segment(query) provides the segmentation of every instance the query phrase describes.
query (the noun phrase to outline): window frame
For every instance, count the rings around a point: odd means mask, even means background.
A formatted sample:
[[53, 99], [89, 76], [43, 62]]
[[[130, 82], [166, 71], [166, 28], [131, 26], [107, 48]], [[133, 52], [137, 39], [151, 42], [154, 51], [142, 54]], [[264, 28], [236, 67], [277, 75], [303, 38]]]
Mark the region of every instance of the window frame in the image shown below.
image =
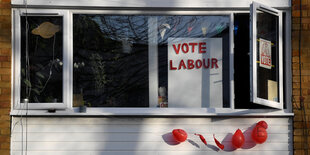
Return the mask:
[[[77, 13], [90, 14], [98, 13], [135, 15], [136, 14], [149, 14], [172, 15], [230, 15], [230, 32], [229, 30], [230, 46], [229, 63], [231, 67], [229, 69], [229, 84], [230, 90], [229, 92], [230, 108], [195, 108], [187, 110], [189, 108], [170, 108], [166, 109], [162, 108], [138, 108], [89, 108], [89, 112], [85, 115], [130, 115], [141, 114], [145, 115], [145, 113], [152, 115], [156, 115], [165, 112], [167, 113], [162, 115], [240, 115], [244, 115], [244, 113], [261, 113], [268, 112], [273, 113], [273, 110], [269, 109], [235, 109], [234, 106], [234, 57], [234, 40], [233, 32], [234, 24], [233, 13], [249, 13], [249, 11], [240, 10], [238, 11], [201, 11], [193, 9], [195, 11], [178, 11], [178, 10], [166, 12], [162, 11], [142, 10], [92, 10], [46, 9], [28, 9], [27, 13], [43, 13], [55, 13], [62, 14], [64, 20], [63, 24], [64, 29], [63, 58], [63, 79], [69, 80], [68, 84], [63, 84], [63, 104], [47, 103], [29, 103], [27, 106], [19, 102], [20, 82], [19, 73], [20, 75], [20, 63], [17, 61], [20, 56], [20, 41], [17, 39], [20, 33], [20, 22], [18, 22], [20, 14], [26, 10], [22, 9], [14, 8], [12, 11], [12, 21], [13, 26], [12, 39], [13, 44], [12, 48], [13, 54], [12, 58], [13, 66], [13, 72], [14, 76], [12, 78], [14, 81], [12, 85], [13, 90], [12, 95], [13, 110], [18, 109], [65, 109], [65, 114], [71, 115], [76, 112], [78, 108], [74, 108], [72, 103], [73, 101], [73, 30], [73, 14]], [[291, 112], [290, 100], [287, 100], [287, 108], [276, 112], [281, 115]], [[158, 87], [157, 84], [153, 91], [152, 89], [153, 94], [152, 102], [157, 104], [158, 96], [157, 97]], [[290, 49], [289, 37], [290, 33], [290, 25], [285, 29], [289, 32], [286, 41], [287, 45]], [[154, 57], [155, 64], [157, 62], [157, 57]], [[290, 19], [290, 15], [286, 19]], [[126, 111], [130, 109], [130, 113]], [[287, 20], [289, 25], [290, 20]], [[287, 78], [289, 82], [291, 79]], [[148, 89], [151, 89], [150, 85]], [[149, 96], [149, 97], [151, 101], [151, 96]]]
[[[68, 20], [69, 16], [69, 12], [65, 10], [57, 10], [35, 9], [12, 9], [12, 22], [13, 26], [12, 39], [12, 51], [14, 51], [12, 54], [13, 77], [12, 78], [14, 82], [11, 83], [13, 84], [12, 88], [14, 88], [12, 92], [12, 100], [14, 104], [11, 106], [15, 109], [64, 109], [68, 108], [67, 104], [70, 99], [68, 96], [69, 86], [64, 83], [69, 77], [68, 71], [68, 67], [69, 56], [67, 51], [69, 46], [68, 42], [69, 38], [68, 32], [69, 28]], [[21, 55], [21, 42], [20, 38], [21, 34], [21, 17], [26, 15], [29, 16], [61, 16], [63, 19], [63, 68], [62, 66], [63, 71], [63, 84], [62, 89], [63, 101], [60, 103], [22, 103], [20, 98], [21, 84]]]
[[[253, 2], [250, 8], [250, 17], [251, 15], [250, 24], [250, 96], [251, 102], [269, 107], [280, 109], [283, 109], [283, 88], [284, 90], [283, 83], [283, 46], [282, 42], [283, 40], [282, 33], [283, 35], [282, 22], [282, 11], [275, 9], [259, 3], [255, 2]], [[257, 39], [256, 41], [257, 35], [257, 10], [259, 10], [263, 12], [265, 12], [278, 17], [278, 23], [279, 23], [278, 27], [279, 33], [277, 37], [279, 41], [278, 45], [279, 51], [278, 50], [279, 56], [278, 54], [279, 66], [279, 89], [278, 87], [279, 93], [279, 102], [267, 100], [268, 99], [259, 98], [257, 94], [257, 88], [258, 90], [257, 83], [257, 62], [256, 64], [257, 58]]]

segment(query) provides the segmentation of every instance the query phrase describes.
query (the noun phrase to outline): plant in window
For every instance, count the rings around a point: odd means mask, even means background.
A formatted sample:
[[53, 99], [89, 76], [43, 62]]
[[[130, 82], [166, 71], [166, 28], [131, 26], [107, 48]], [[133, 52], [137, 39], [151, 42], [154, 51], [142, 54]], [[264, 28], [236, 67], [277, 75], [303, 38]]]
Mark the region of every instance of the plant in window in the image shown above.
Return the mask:
[[[78, 88], [76, 92], [74, 92], [73, 97], [73, 106], [76, 107], [80, 107], [83, 103], [83, 87], [80, 83], [80, 78], [78, 76], [74, 76], [74, 85], [78, 85]], [[77, 72], [83, 72], [83, 71], [85, 64], [84, 62], [74, 62], [73, 67], [74, 67], [74, 71]]]
[[109, 81], [105, 72], [105, 65], [102, 58], [99, 54], [95, 53], [93, 53], [90, 58], [91, 62], [90, 61], [91, 68], [93, 72], [95, 77], [94, 76], [95, 82], [95, 87], [97, 91], [102, 90], [104, 87]]
[[87, 102], [83, 100], [80, 106], [79, 107], [79, 112], [84, 113], [87, 111], [87, 107], [91, 107], [91, 106], [90, 102]]

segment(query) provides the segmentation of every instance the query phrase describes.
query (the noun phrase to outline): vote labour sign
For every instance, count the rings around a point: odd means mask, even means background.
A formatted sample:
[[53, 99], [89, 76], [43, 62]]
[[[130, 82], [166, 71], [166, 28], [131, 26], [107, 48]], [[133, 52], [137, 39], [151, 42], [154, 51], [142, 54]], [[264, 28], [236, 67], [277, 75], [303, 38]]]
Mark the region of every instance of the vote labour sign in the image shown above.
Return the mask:
[[259, 45], [260, 61], [260, 67], [267, 68], [267, 69], [271, 69], [272, 65], [271, 52], [271, 42], [267, 40], [261, 39], [260, 37], [259, 41]]
[[206, 69], [213, 68], [217, 69], [218, 67], [218, 59], [216, 58], [210, 58], [204, 59], [206, 58], [198, 59], [194, 59], [196, 60], [189, 58], [193, 55], [202, 54], [200, 55], [205, 54], [205, 56], [207, 52], [206, 49], [207, 45], [206, 42], [201, 42], [197, 41], [199, 42], [193, 42], [173, 43], [172, 46], [173, 50], [175, 53], [175, 55], [189, 54], [187, 59], [182, 59], [178, 61], [169, 60], [169, 68], [170, 70], [174, 70], [189, 69], [187, 70], [196, 69]]
[[222, 38], [168, 38], [168, 92], [169, 96], [168, 101], [170, 107], [222, 107], [222, 57], [223, 53], [222, 48]]

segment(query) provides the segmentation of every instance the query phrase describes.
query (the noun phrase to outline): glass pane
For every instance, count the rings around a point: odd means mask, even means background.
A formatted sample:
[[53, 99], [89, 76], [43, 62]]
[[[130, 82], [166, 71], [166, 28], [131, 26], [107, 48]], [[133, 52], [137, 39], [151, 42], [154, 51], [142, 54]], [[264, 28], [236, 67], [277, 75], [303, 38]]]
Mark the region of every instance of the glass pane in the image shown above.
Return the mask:
[[149, 96], [148, 49], [148, 18], [145, 16], [129, 16], [107, 15], [80, 15], [74, 15], [74, 25], [73, 29], [74, 35], [74, 69], [73, 82], [74, 96], [73, 102], [74, 106], [78, 106], [82, 104], [86, 104], [92, 107], [148, 107], [149, 103], [148, 94]]
[[[158, 26], [158, 34], [159, 88], [159, 107], [187, 107], [191, 108], [212, 107], [229, 107], [229, 25], [230, 21], [229, 16], [218, 16], [157, 16]], [[178, 50], [178, 54], [174, 53]]]
[[[214, 98], [213, 103], [220, 107], [227, 107], [229, 104], [229, 23], [230, 21], [228, 16], [155, 16], [133, 15], [129, 16], [117, 15], [107, 15], [75, 14], [74, 19], [74, 92], [73, 103], [75, 107], [84, 104], [94, 107], [150, 107], [149, 102], [149, 66], [148, 57], [150, 51], [154, 51], [154, 46], [150, 46], [149, 39], [154, 40], [157, 47], [158, 55], [159, 99], [158, 107], [168, 107], [169, 95], [177, 96], [176, 92], [169, 92], [168, 84], [169, 64], [169, 44], [169, 40], [174, 40], [200, 41], [196, 44], [190, 44], [192, 50], [201, 50], [198, 67], [192, 70], [200, 70], [200, 74], [192, 75], [193, 79], [198, 76], [200, 80], [196, 84], [200, 85], [199, 92], [192, 91], [201, 95], [199, 100], [203, 100], [203, 96], [208, 96], [208, 103], [200, 101], [196, 106], [194, 102], [189, 102], [187, 106], [181, 104], [174, 106], [169, 103], [169, 107], [214, 107], [210, 103], [211, 93], [217, 93], [218, 98]], [[178, 85], [184, 87], [183, 91], [189, 91], [191, 84], [182, 82], [176, 85], [170, 85], [176, 90]], [[212, 52], [203, 52], [212, 49], [219, 49]], [[212, 85], [216, 87], [210, 91], [210, 87], [204, 87]], [[172, 79], [169, 82], [177, 81], [178, 78]], [[218, 55], [220, 57], [213, 57], [212, 54]], [[202, 70], [206, 71], [202, 75]], [[215, 81], [213, 77], [218, 77]]]
[[61, 103], [63, 99], [62, 83], [63, 71], [63, 36], [62, 26], [63, 24], [63, 18], [58, 16], [59, 17], [45, 16], [47, 17], [39, 16], [27, 16], [29, 17], [21, 16], [21, 81], [21, 102], [25, 102], [27, 100], [32, 103]]
[[257, 15], [257, 64], [257, 97], [272, 101], [279, 102], [279, 59], [278, 61], [279, 55], [279, 44], [278, 37], [279, 31], [278, 29], [279, 25], [278, 20], [278, 16], [277, 16], [258, 10]]

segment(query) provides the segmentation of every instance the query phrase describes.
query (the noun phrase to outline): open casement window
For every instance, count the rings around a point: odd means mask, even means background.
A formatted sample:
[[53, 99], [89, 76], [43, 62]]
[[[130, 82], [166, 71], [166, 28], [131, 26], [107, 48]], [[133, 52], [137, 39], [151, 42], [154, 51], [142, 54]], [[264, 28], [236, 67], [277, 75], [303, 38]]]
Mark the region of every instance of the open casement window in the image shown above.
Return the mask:
[[15, 28], [14, 39], [14, 64], [16, 67], [14, 79], [14, 94], [16, 94], [14, 98], [14, 109], [46, 109], [50, 108], [57, 109], [62, 109], [66, 108], [66, 102], [68, 99], [68, 95], [64, 92], [68, 92], [68, 88], [64, 85], [65, 79], [68, 79], [68, 74], [66, 71], [68, 67], [66, 61], [68, 57], [65, 51], [67, 46], [66, 38], [68, 30], [67, 26], [68, 16], [65, 11], [39, 10], [27, 10], [27, 12], [19, 10], [14, 10], [14, 20]]
[[283, 69], [282, 60], [282, 12], [273, 8], [257, 3], [253, 2], [251, 6], [251, 17], [250, 24], [251, 22], [250, 37], [250, 48], [251, 52], [250, 63], [250, 70], [251, 98], [251, 102], [262, 105], [279, 109], [283, 109], [283, 74], [282, 67]]

